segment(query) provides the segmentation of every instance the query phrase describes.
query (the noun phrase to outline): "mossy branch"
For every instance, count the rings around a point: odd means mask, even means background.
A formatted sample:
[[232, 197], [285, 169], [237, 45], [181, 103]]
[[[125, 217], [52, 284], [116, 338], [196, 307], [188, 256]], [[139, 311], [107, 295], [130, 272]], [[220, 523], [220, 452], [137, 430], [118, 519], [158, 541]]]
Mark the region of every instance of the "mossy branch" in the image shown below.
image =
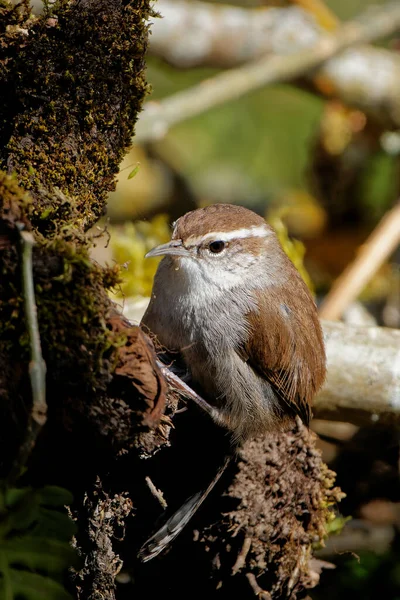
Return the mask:
[[77, 229], [86, 230], [104, 214], [108, 193], [113, 190], [120, 163], [130, 144], [136, 119], [147, 91], [144, 60], [148, 34], [147, 20], [151, 13], [148, 0], [61, 0], [47, 5], [45, 14], [31, 19], [28, 1], [24, 0], [18, 10], [9, 3], [0, 10], [0, 19], [4, 25], [0, 34], [0, 165], [8, 174], [15, 173], [19, 184], [31, 193], [33, 200], [30, 220], [33, 227], [48, 237], [63, 225], [73, 224]]

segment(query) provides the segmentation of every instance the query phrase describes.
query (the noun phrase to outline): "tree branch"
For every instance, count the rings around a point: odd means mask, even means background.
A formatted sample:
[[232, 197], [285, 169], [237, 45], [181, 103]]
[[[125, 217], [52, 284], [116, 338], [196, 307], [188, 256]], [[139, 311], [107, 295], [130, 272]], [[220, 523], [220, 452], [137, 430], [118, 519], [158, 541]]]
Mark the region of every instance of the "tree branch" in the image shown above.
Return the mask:
[[400, 330], [376, 327], [350, 327], [343, 324], [325, 321], [323, 327], [326, 344], [328, 364], [328, 373], [325, 385], [315, 400], [314, 413], [317, 418], [346, 421], [358, 424], [366, 424], [378, 421], [400, 422]]
[[210, 67], [231, 68], [264, 57], [268, 54], [285, 54], [314, 45], [324, 31], [315, 21], [311, 14], [298, 7], [273, 8], [269, 7], [247, 8], [222, 4], [212, 4], [194, 0], [190, 2], [179, 0], [158, 0], [157, 7], [163, 18], [154, 20], [152, 24], [152, 33], [149, 50], [151, 54], [160, 58], [178, 68]]
[[[379, 9], [367, 11], [357, 19], [345, 24], [332, 34], [323, 36], [315, 43], [316, 34], [311, 40], [311, 47], [301, 50], [297, 47], [288, 55], [266, 55], [247, 65], [225, 72], [181, 92], [175, 94], [159, 102], [148, 102], [138, 123], [135, 142], [145, 142], [163, 137], [172, 126], [259, 88], [275, 83], [287, 81], [304, 76], [325, 63], [324, 73], [335, 90], [341, 90], [344, 100], [368, 107], [372, 97], [383, 115], [392, 112], [391, 117], [400, 125], [399, 94], [392, 78], [387, 78], [387, 62], [382, 54], [371, 57], [370, 51], [367, 62], [358, 48], [344, 53], [349, 47], [373, 41], [391, 34], [400, 28], [400, 6], [398, 2], [389, 2]], [[386, 97], [380, 90], [382, 84], [376, 87], [376, 80], [371, 81], [372, 71], [390, 80], [389, 88], [392, 100], [389, 104]], [[368, 73], [368, 81], [373, 84], [373, 92], [367, 95], [360, 93], [358, 72]], [[347, 69], [339, 68], [336, 62], [328, 60], [339, 54]], [[397, 60], [396, 66], [397, 82], [400, 69], [400, 60]], [[385, 51], [375, 50], [378, 54]]]
[[[314, 416], [319, 419], [346, 421], [360, 425], [379, 421], [400, 422], [400, 330], [378, 327], [353, 327], [340, 323], [325, 321], [323, 326], [327, 355], [327, 379], [321, 391], [316, 398], [314, 404]], [[203, 407], [199, 400], [199, 396], [186, 385], [182, 389], [175, 381], [180, 379], [175, 376], [171, 377], [171, 372], [164, 366], [162, 371], [169, 384], [180, 391], [188, 399]], [[206, 407], [205, 412], [211, 412]], [[200, 398], [203, 404], [207, 403]]]

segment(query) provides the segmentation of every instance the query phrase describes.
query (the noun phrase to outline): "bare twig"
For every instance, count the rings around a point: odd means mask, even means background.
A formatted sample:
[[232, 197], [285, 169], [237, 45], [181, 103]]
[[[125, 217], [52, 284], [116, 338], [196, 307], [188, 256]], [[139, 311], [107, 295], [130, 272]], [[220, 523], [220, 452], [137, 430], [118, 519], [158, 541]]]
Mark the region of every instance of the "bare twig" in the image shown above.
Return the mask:
[[25, 312], [26, 321], [29, 335], [31, 352], [31, 359], [29, 367], [33, 398], [32, 419], [39, 427], [43, 426], [46, 420], [47, 407], [46, 398], [46, 366], [42, 356], [40, 337], [37, 318], [37, 311], [35, 299], [32, 265], [32, 250], [34, 243], [33, 235], [29, 232], [21, 230], [20, 234], [22, 242], [22, 263], [23, 285]]
[[32, 264], [32, 250], [34, 243], [33, 235], [29, 231], [20, 230], [22, 249], [22, 276], [25, 316], [30, 345], [30, 359], [29, 370], [32, 392], [32, 405], [27, 426], [26, 437], [20, 448], [19, 453], [8, 478], [8, 484], [12, 483], [19, 477], [21, 470], [25, 465], [34, 446], [38, 435], [47, 420], [46, 385], [46, 365], [42, 355], [36, 308]]
[[304, 571], [304, 563], [308, 561], [307, 554], [307, 549], [304, 545], [299, 553], [297, 561], [295, 566], [292, 572], [290, 579], [288, 583], [288, 590], [291, 591], [298, 582], [300, 573]]
[[350, 264], [336, 281], [320, 308], [320, 317], [329, 320], [338, 320], [349, 305], [359, 294], [371, 278], [392, 253], [400, 243], [400, 200], [393, 209], [387, 213], [361, 248], [355, 260]]
[[161, 506], [164, 510], [168, 508], [168, 505], [164, 497], [162, 491], [157, 488], [156, 487], [149, 476], [146, 476], [145, 479], [147, 485], [152, 494], [157, 500], [160, 504]]
[[211, 108], [240, 97], [249, 92], [274, 83], [287, 81], [303, 76], [351, 46], [372, 41], [391, 34], [400, 28], [400, 3], [391, 2], [375, 10], [370, 9], [356, 20], [345, 24], [329, 35], [325, 35], [312, 47], [284, 56], [266, 56], [244, 66], [223, 73], [159, 102], [151, 102], [147, 104], [137, 125], [135, 143], [162, 138], [173, 125], [205, 112]]

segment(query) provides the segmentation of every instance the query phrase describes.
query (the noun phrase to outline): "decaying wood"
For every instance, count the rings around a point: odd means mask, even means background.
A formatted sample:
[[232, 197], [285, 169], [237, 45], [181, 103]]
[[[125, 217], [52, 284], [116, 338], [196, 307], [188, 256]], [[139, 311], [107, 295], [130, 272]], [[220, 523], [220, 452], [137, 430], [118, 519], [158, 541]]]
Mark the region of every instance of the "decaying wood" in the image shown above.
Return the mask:
[[95, 600], [99, 598], [103, 600], [115, 600], [116, 584], [115, 580], [123, 565], [123, 560], [116, 554], [113, 544], [115, 539], [123, 539], [126, 520], [129, 516], [133, 508], [132, 503], [126, 494], [117, 494], [111, 497], [102, 489], [101, 483], [98, 479], [93, 490], [86, 494], [78, 515], [73, 516], [77, 523], [88, 530], [88, 534], [82, 546], [74, 542], [75, 546], [83, 560], [83, 564], [79, 571], [74, 571], [73, 576], [76, 586], [78, 600]]

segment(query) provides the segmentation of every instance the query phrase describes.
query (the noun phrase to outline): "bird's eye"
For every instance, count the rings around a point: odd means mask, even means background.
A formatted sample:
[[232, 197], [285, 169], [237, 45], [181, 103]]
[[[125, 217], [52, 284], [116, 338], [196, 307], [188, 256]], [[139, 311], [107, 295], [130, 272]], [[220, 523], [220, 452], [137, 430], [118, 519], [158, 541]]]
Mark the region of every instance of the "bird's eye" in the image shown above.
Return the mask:
[[210, 251], [211, 252], [215, 254], [221, 253], [225, 248], [227, 244], [223, 241], [213, 241], [215, 242], [211, 242], [208, 247]]

